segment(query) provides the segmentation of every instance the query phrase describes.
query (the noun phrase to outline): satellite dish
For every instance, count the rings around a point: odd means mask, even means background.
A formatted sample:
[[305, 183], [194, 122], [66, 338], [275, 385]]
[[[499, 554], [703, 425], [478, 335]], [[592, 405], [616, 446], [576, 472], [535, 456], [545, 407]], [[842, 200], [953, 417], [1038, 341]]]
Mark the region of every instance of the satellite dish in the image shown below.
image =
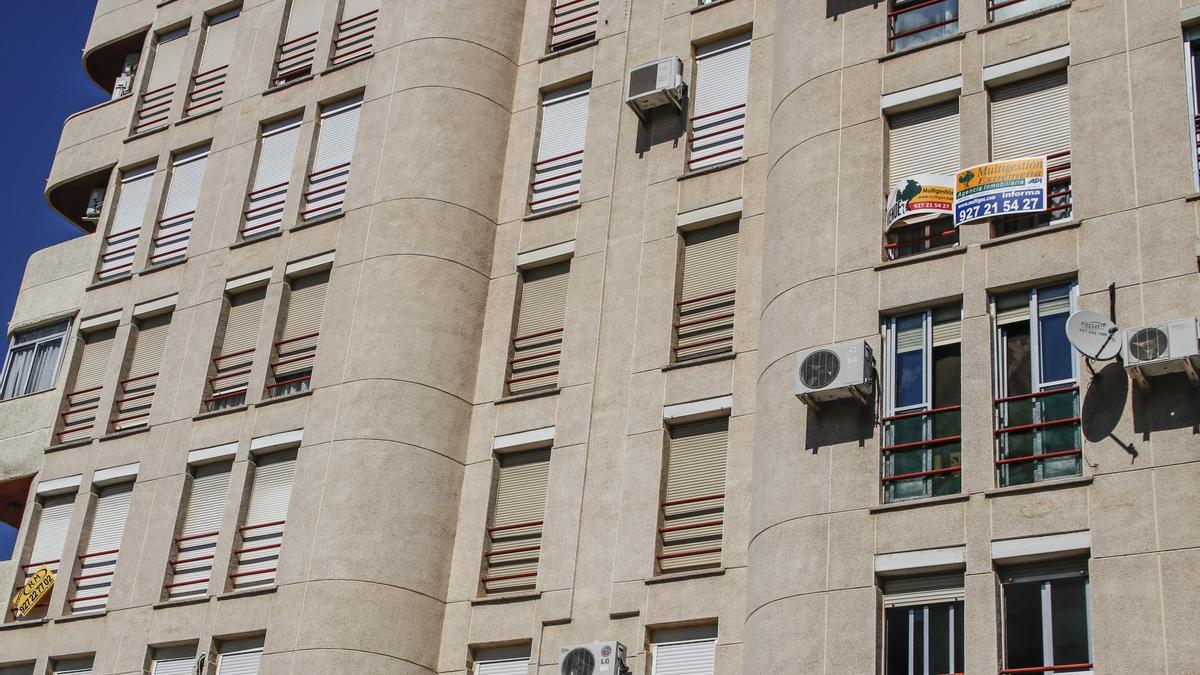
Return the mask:
[[1115, 358], [1120, 352], [1121, 344], [1116, 325], [1099, 313], [1085, 310], [1076, 312], [1068, 318], [1065, 328], [1066, 335], [1070, 343], [1081, 353], [1090, 359], [1099, 360], [1109, 360]]

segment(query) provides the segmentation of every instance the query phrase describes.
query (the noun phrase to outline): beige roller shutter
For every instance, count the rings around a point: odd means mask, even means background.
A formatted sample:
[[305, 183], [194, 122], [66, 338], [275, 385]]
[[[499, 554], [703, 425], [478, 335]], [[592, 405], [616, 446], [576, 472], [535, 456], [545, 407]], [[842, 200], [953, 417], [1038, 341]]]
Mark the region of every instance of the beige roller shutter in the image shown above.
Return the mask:
[[584, 43], [595, 38], [599, 14], [599, 0], [553, 0], [553, 9], [551, 17], [549, 45], [551, 51], [559, 50]]
[[733, 347], [734, 314], [737, 267], [739, 222], [735, 221], [689, 232], [684, 235], [683, 270], [678, 310], [675, 358], [681, 360], [731, 351]]
[[148, 76], [146, 88], [148, 92], [169, 85], [174, 85], [178, 79], [182, 63], [188, 30], [186, 27], [159, 35], [154, 55], [151, 71]]
[[934, 309], [932, 313], [932, 346], [937, 347], [961, 342], [961, 307], [955, 306]]
[[193, 644], [175, 647], [162, 647], [154, 649], [152, 662], [151, 675], [195, 675], [195, 666], [197, 646]]
[[104, 609], [107, 604], [132, 498], [134, 482], [125, 483], [104, 487], [100, 490], [93, 512], [87, 544], [80, 558], [79, 579], [71, 599], [72, 612], [96, 611]]
[[695, 58], [695, 87], [693, 111], [690, 123], [688, 171], [694, 171], [743, 158], [751, 42], [751, 33], [742, 33], [697, 48]]
[[337, 33], [334, 40], [331, 64], [336, 65], [369, 55], [372, 50], [373, 39], [378, 20], [380, 0], [344, 0], [340, 18], [337, 25]]
[[187, 249], [204, 178], [210, 146], [206, 145], [174, 155], [172, 161], [168, 190], [161, 216], [157, 225], [157, 232], [152, 242], [149, 261], [151, 265], [160, 264], [186, 256]]
[[[324, 301], [328, 285], [329, 271], [294, 278], [289, 283], [286, 313], [279, 339], [276, 344], [276, 352], [271, 374], [275, 383], [283, 383], [282, 387], [291, 386], [289, 382], [310, 373], [313, 367], [322, 319]], [[274, 395], [285, 393], [272, 386]]]
[[294, 40], [318, 32], [326, 0], [292, 0], [289, 9], [286, 31], [284, 37], [285, 42]]
[[87, 389], [102, 386], [115, 337], [116, 327], [83, 334], [81, 343], [83, 350], [75, 377], [74, 388], [76, 392]]
[[292, 0], [289, 7], [287, 23], [276, 64], [276, 82], [280, 83], [306, 75], [312, 71], [319, 31], [325, 0]]
[[264, 640], [262, 636], [238, 640], [234, 640], [222, 642], [218, 651], [217, 670], [217, 675], [257, 675], [263, 650]]
[[301, 214], [302, 219], [309, 220], [339, 212], [343, 209], [361, 114], [363, 99], [362, 95], [322, 106], [317, 141]]
[[113, 426], [117, 431], [146, 425], [150, 414], [169, 330], [172, 315], [168, 313], [139, 320], [127, 371], [119, 389]]
[[262, 127], [254, 181], [248, 196], [242, 233], [244, 238], [263, 235], [279, 229], [290, 186], [291, 174], [297, 152], [303, 117], [297, 115]]
[[72, 386], [66, 396], [67, 409], [62, 412], [57, 442], [62, 443], [92, 437], [98, 410], [98, 404], [114, 342], [116, 328], [111, 328], [80, 334], [79, 342], [81, 353]]
[[158, 373], [160, 368], [170, 327], [172, 315], [167, 313], [143, 319], [138, 322], [138, 328], [133, 353], [127, 375], [130, 378], [138, 378]]
[[489, 540], [485, 566], [484, 587], [487, 592], [493, 592], [536, 587], [551, 451], [548, 447], [534, 450], [501, 454], [498, 458], [499, 468]]
[[997, 325], [1002, 325], [1020, 322], [1029, 320], [1029, 298], [1026, 292], [998, 296], [995, 300], [995, 316]]
[[236, 570], [230, 574], [234, 588], [269, 585], [275, 580], [283, 533], [291, 496], [297, 451], [293, 449], [272, 453], [258, 458], [255, 462], [254, 480], [244, 522], [241, 528], [241, 543], [238, 549]]
[[43, 563], [52, 571], [58, 571], [74, 506], [76, 494], [72, 493], [43, 498], [32, 550], [30, 554], [27, 572], [35, 572]]
[[670, 429], [669, 447], [667, 456], [666, 485], [661, 535], [660, 569], [664, 572], [719, 565], [721, 561], [728, 425], [728, 417], [673, 425]]
[[149, 204], [156, 166], [152, 164], [124, 171], [121, 178], [115, 211], [108, 234], [105, 238], [98, 277], [101, 281], [131, 273], [142, 228]]
[[198, 68], [198, 74], [202, 76], [216, 68], [227, 66], [232, 58], [237, 25], [236, 19], [241, 12], [238, 8], [209, 17], [202, 54]]
[[516, 332], [513, 341], [513, 355], [510, 368], [509, 391], [515, 393], [557, 386], [569, 280], [570, 262], [567, 261], [523, 271]]
[[1062, 70], [996, 88], [991, 91], [991, 137], [993, 161], [1066, 152], [1070, 151], [1070, 110], [1067, 71]]
[[188, 497], [180, 533], [176, 540], [176, 553], [172, 562], [173, 574], [168, 584], [168, 594], [172, 598], [206, 594], [208, 590], [230, 476], [231, 466], [230, 461], [193, 467]]
[[266, 291], [264, 286], [231, 296], [227, 310], [225, 330], [219, 354], [214, 359], [215, 373], [212, 377], [211, 389], [215, 397], [247, 388], [249, 380], [249, 370], [253, 360], [253, 351], [256, 347]]
[[1038, 316], [1043, 317], [1066, 313], [1070, 312], [1070, 296], [1065, 294], [1059, 297], [1044, 299], [1039, 297], [1038, 304]]
[[958, 100], [912, 111], [889, 116], [889, 188], [906, 178], [922, 174], [954, 174], [960, 167], [960, 129]]
[[882, 581], [884, 607], [918, 606], [935, 603], [960, 601], [964, 599], [964, 574], [959, 572], [952, 574], [902, 578], [887, 578]]
[[529, 205], [531, 212], [540, 212], [573, 204], [579, 201], [586, 139], [591, 82], [587, 81], [544, 94], [542, 102], [538, 147], [530, 190]]

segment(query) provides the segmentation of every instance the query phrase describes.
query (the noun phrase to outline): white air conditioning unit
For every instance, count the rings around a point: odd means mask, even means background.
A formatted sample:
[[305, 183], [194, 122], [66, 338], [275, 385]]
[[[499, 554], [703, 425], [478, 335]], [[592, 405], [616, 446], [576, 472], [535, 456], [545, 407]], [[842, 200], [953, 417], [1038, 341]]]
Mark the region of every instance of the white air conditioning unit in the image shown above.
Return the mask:
[[852, 341], [802, 351], [797, 355], [796, 368], [796, 395], [806, 404], [816, 408], [820, 402], [851, 398], [864, 405], [873, 393], [875, 363], [871, 347], [865, 341]]
[[629, 73], [626, 103], [643, 119], [646, 111], [665, 105], [672, 105], [682, 113], [686, 87], [683, 81], [683, 64], [678, 57], [668, 57], [633, 67]]
[[574, 645], [561, 647], [560, 651], [558, 675], [628, 675], [630, 671], [626, 665], [626, 648], [620, 642], [611, 641], [607, 642], [597, 642], [585, 645]]
[[133, 83], [133, 75], [121, 75], [116, 78], [112, 95], [112, 99], [116, 99], [126, 95], [131, 91]]
[[92, 189], [82, 220], [87, 221], [97, 221], [100, 217], [106, 190], [103, 186]]
[[1143, 388], [1149, 385], [1145, 378], [1170, 373], [1185, 372], [1194, 384], [1200, 384], [1200, 321], [1193, 318], [1170, 321], [1127, 329], [1122, 333], [1122, 356], [1126, 367]]

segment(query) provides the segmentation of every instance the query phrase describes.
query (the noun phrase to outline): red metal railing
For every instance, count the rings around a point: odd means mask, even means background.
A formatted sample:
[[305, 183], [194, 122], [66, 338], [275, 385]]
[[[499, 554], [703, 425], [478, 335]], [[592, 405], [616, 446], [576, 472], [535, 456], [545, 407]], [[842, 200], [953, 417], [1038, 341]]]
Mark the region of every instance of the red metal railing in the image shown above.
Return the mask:
[[170, 107], [173, 99], [175, 84], [171, 83], [165, 86], [143, 92], [140, 97], [138, 112], [133, 128], [133, 133], [140, 133], [154, 127], [165, 124], [170, 114]]
[[271, 364], [271, 382], [268, 386], [268, 393], [272, 396], [278, 395], [278, 390], [295, 385], [303, 385], [298, 390], [305, 390], [309, 388], [319, 332], [308, 334], [286, 339], [275, 341], [275, 358]]
[[[722, 551], [722, 546], [707, 546], [703, 548], [677, 550], [689, 544], [688, 535], [697, 530], [712, 529], [708, 534], [699, 533], [700, 538], [720, 542], [723, 537], [723, 516], [725, 492], [662, 501], [661, 507], [662, 525], [658, 527], [659, 539], [659, 550], [655, 557], [661, 572], [673, 571], [679, 569], [717, 565], [720, 561], [690, 561], [686, 559], [715, 554]], [[677, 524], [671, 522], [707, 516], [704, 520]], [[669, 535], [684, 533], [681, 539], [674, 540]], [[672, 509], [676, 507], [702, 505], [689, 509]], [[662, 564], [664, 561], [681, 561], [677, 563]], [[713, 510], [721, 513], [709, 515]], [[722, 503], [711, 504], [718, 501]]]
[[1021, 214], [995, 218], [993, 222], [993, 236], [1018, 232], [1071, 218], [1073, 208], [1070, 150], [1047, 154], [1047, 207], [1043, 212], [1036, 214]]
[[[896, 7], [897, 2], [892, 2], [893, 8], [888, 13], [889, 34], [888, 39], [889, 50], [895, 49], [895, 41], [956, 23], [958, 19], [958, 13], [957, 2], [951, 2], [947, 0], [925, 0], [920, 2], [911, 3]], [[927, 22], [910, 26], [898, 31], [899, 26], [905, 22], [905, 16], [940, 4], [945, 4], [948, 10], [953, 5], [952, 16], [941, 19], [935, 18]]]
[[[682, 299], [676, 302], [678, 320], [673, 323], [675, 338], [672, 350], [674, 360], [679, 361], [733, 350], [734, 311], [736, 288], [723, 291]], [[723, 332], [728, 334], [712, 337], [713, 332]]]
[[337, 25], [332, 49], [331, 64], [336, 66], [369, 55], [372, 49], [374, 35], [377, 24], [379, 10], [375, 9], [357, 16], [343, 19]]
[[[480, 576], [486, 592], [490, 592], [523, 588], [532, 584], [504, 584], [496, 587], [497, 582], [504, 582], [522, 579], [535, 579], [539, 573], [536, 567], [540, 560], [541, 542], [543, 520], [535, 520], [488, 527], [486, 530], [488, 537], [487, 549], [484, 553], [484, 573]], [[504, 568], [513, 564], [534, 565], [535, 569], [518, 572], [506, 572]], [[493, 558], [523, 553], [535, 554], [503, 561], [494, 561]], [[499, 540], [505, 537], [517, 540], [515, 547], [511, 542], [504, 542], [505, 548], [495, 548]], [[513, 533], [517, 530], [529, 530], [536, 527], [536, 531], [520, 533]], [[519, 541], [523, 540], [534, 543], [523, 544]], [[497, 533], [511, 533], [498, 536]]]
[[228, 65], [223, 65], [206, 71], [194, 74], [191, 78], [192, 82], [188, 102], [184, 109], [184, 117], [217, 109], [222, 101], [228, 73]]
[[509, 387], [510, 392], [527, 391], [544, 387], [553, 387], [557, 382], [561, 351], [563, 327], [559, 327], [512, 337], [508, 368], [509, 374], [504, 381]]
[[[163, 587], [168, 590], [201, 584], [207, 585], [210, 581], [212, 572], [211, 565], [208, 569], [190, 570], [178, 570], [179, 566], [216, 559], [215, 550], [220, 531], [213, 531], [175, 537], [176, 553], [177, 557], [168, 561], [172, 571], [172, 577], [195, 574], [202, 574], [200, 578], [178, 581], [174, 580]], [[209, 550], [214, 552], [196, 555], [192, 553], [182, 554], [182, 544], [210, 538], [211, 542], [189, 545], [201, 551]]]
[[[945, 425], [950, 428], [936, 429], [936, 417], [940, 415], [961, 414], [961, 405], [952, 405], [926, 410], [906, 412], [883, 417], [884, 438], [893, 439], [897, 432], [897, 424], [908, 424], [919, 420], [921, 439], [881, 445], [881, 453], [885, 455], [881, 482], [886, 488], [889, 483], [905, 480], [956, 474], [961, 474], [961, 463], [950, 466], [935, 467], [935, 457], [926, 457], [924, 462], [928, 469], [899, 474], [889, 474], [888, 454], [893, 453], [920, 450], [930, 450], [941, 445], [961, 443], [961, 420], [956, 424]], [[913, 496], [894, 497], [885, 489], [885, 502], [911, 498]], [[954, 429], [950, 435], [934, 436], [937, 431], [945, 432]], [[933, 496], [930, 487], [926, 484], [926, 496]]]
[[[996, 410], [995, 418], [997, 426], [994, 430], [997, 446], [997, 455], [995, 462], [997, 469], [1011, 465], [1083, 454], [1080, 446], [1060, 450], [1045, 451], [1042, 435], [1044, 430], [1069, 425], [1074, 427], [1078, 430], [1081, 424], [1081, 418], [1078, 413], [1078, 399], [1079, 387], [1074, 385], [1047, 390], [996, 398], [994, 402]], [[1073, 394], [1072, 408], [1075, 412], [1071, 415], [1054, 419], [1040, 419], [1043, 415], [1047, 414], [1041, 402], [1047, 397], [1066, 394]], [[1032, 431], [1036, 436], [1031, 446], [1034, 450], [1033, 454], [1009, 457], [1002, 456], [1007, 449], [1008, 434]], [[1027, 414], [1033, 421], [1020, 424], [1000, 426], [1002, 420], [1010, 419], [1012, 412], [1007, 408], [1011, 403], [1029, 401], [1031, 407]], [[1012, 484], [1002, 479], [1003, 485]], [[1076, 441], [1080, 440], [1076, 431]]]
[[152, 239], [152, 248], [149, 258], [150, 265], [158, 265], [173, 259], [186, 256], [192, 228], [191, 226], [195, 210], [161, 218], [157, 224], [158, 234]]
[[693, 171], [742, 159], [746, 113], [746, 104], [738, 104], [729, 107], [692, 116], [689, 120], [688, 149], [688, 170]]
[[248, 193], [248, 208], [243, 212], [244, 220], [241, 234], [244, 239], [266, 234], [275, 230], [282, 224], [282, 212], [286, 201], [289, 185], [288, 181], [278, 184], [256, 189]]
[[1094, 667], [1092, 663], [1083, 663], [1079, 664], [1056, 665], [1035, 667], [999, 669], [999, 675], [1014, 675], [1030, 673], [1063, 672], [1089, 670]]
[[272, 582], [278, 566], [243, 569], [258, 564], [253, 562], [254, 556], [244, 557], [248, 554], [260, 553], [264, 551], [272, 551], [280, 549], [282, 545], [282, 531], [265, 535], [275, 540], [268, 543], [253, 543], [247, 547], [245, 537], [247, 532], [273, 527], [283, 527], [287, 520], [277, 520], [262, 523], [241, 525], [238, 529], [242, 540], [242, 546], [233, 550], [233, 554], [237, 557], [237, 571], [229, 573], [229, 577], [235, 587], [247, 582], [241, 581], [247, 577], [255, 577], [263, 575], [271, 575], [269, 579], [254, 579], [254, 583]]
[[[78, 603], [108, 598], [113, 576], [115, 573], [116, 557], [119, 553], [119, 548], [79, 554], [78, 556], [81, 566], [81, 571], [88, 560], [103, 556], [114, 556], [114, 560], [98, 563], [104, 565], [111, 565], [112, 569], [91, 573], [82, 573], [71, 577], [77, 594], [66, 600], [73, 605], [72, 611], [79, 611], [80, 609], [95, 610], [103, 609], [105, 603], [98, 606], [81, 608], [73, 606]], [[91, 583], [82, 585], [78, 582], [108, 578], [107, 583]], [[79, 594], [82, 586], [86, 586], [88, 590], [82, 592], [91, 593], [86, 595]], [[102, 589], [104, 593], [92, 593]]]
[[316, 48], [319, 32], [315, 32], [280, 43], [275, 64], [275, 76], [274, 81], [276, 85], [281, 85], [311, 74], [316, 52]]
[[351, 162], [341, 164], [310, 173], [307, 179], [309, 189], [303, 194], [305, 207], [300, 214], [303, 221], [341, 211], [344, 203], [346, 190]]
[[[215, 356], [213, 360], [213, 366], [216, 374], [208, 378], [208, 382], [210, 395], [203, 400], [208, 410], [220, 409], [232, 398], [247, 395], [249, 375], [255, 349], [251, 348], [227, 354]], [[239, 359], [233, 362], [229, 359]], [[236, 402], [228, 405], [238, 405]]]
[[[959, 241], [959, 229], [953, 225], [953, 218], [939, 219], [896, 226], [885, 234], [884, 250], [891, 260], [935, 249], [934, 240], [946, 240], [938, 243], [937, 247], [957, 245]], [[915, 237], [906, 236], [912, 233], [924, 235]]]
[[153, 372], [123, 379], [119, 382], [118, 395], [114, 401], [114, 414], [111, 425], [115, 432], [147, 425], [157, 385], [158, 372]]
[[[95, 386], [67, 393], [65, 397], [67, 406], [60, 414], [60, 424], [56, 436], [56, 442], [64, 442], [90, 437], [95, 424], [102, 386]], [[78, 417], [86, 413], [93, 413], [89, 416], [84, 418]]]
[[98, 278], [104, 280], [131, 273], [141, 228], [132, 228], [124, 231], [111, 233], [105, 236], [105, 249], [102, 254]]
[[580, 149], [566, 154], [535, 161], [533, 179], [530, 184], [530, 194], [528, 200], [529, 209], [533, 213], [576, 203], [579, 199], [584, 149]]
[[551, 52], [566, 49], [595, 39], [599, 12], [599, 0], [555, 0], [549, 28], [549, 48]]

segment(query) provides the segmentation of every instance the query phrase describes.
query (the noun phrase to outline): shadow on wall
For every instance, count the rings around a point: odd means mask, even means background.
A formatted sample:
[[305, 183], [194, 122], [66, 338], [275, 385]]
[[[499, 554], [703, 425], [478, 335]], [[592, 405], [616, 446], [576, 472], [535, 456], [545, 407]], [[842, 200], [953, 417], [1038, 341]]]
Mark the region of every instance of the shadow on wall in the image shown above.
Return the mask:
[[1134, 386], [1133, 402], [1134, 430], [1142, 435], [1143, 440], [1148, 440], [1152, 432], [1187, 428], [1191, 428], [1193, 434], [1200, 435], [1200, 387], [1192, 386], [1185, 374], [1178, 373], [1151, 378], [1149, 392], [1143, 391], [1140, 387]]
[[836, 19], [839, 15], [847, 12], [865, 7], [876, 7], [885, 0], [827, 0], [826, 4], [827, 8], [827, 18], [832, 18]]
[[661, 106], [650, 110], [644, 123], [639, 123], [636, 144], [636, 152], [640, 154], [645, 152], [655, 145], [670, 142], [677, 144], [679, 140], [683, 135], [686, 127], [685, 122], [686, 113], [682, 113], [671, 106]]
[[822, 402], [819, 413], [806, 405], [805, 449], [815, 454], [820, 448], [856, 441], [859, 447], [864, 447], [866, 440], [874, 434], [874, 412], [872, 406], [864, 406], [850, 398], [833, 402]]
[[1089, 442], [1096, 443], [1110, 438], [1133, 457], [1137, 458], [1138, 452], [1132, 443], [1128, 443], [1117, 437], [1114, 433], [1123, 414], [1129, 392], [1130, 382], [1123, 366], [1118, 360], [1106, 365], [1094, 374], [1087, 387], [1082, 406], [1082, 432]]

